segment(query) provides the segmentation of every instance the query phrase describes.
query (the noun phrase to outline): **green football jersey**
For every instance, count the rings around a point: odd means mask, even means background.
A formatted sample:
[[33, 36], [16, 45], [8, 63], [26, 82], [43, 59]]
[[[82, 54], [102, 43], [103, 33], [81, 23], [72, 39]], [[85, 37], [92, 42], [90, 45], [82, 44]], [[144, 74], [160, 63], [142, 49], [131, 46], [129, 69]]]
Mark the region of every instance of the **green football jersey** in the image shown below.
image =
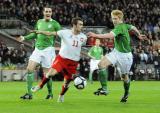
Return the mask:
[[123, 53], [126, 53], [131, 52], [131, 48], [130, 41], [131, 41], [130, 36], [128, 31], [132, 28], [132, 25], [127, 24], [123, 23], [116, 25], [114, 29], [113, 28], [112, 33], [114, 33], [114, 45], [115, 49]]
[[97, 60], [100, 60], [103, 54], [103, 48], [101, 47], [94, 46], [89, 50], [88, 54], [89, 54]]
[[[34, 39], [36, 40], [35, 45], [35, 47], [41, 50], [44, 49], [48, 47], [53, 47], [55, 42], [55, 36], [53, 35], [47, 36], [43, 34], [30, 33], [29, 35], [25, 36], [24, 35], [25, 40]], [[61, 28], [60, 24], [56, 21], [52, 19], [50, 21], [46, 21], [43, 19], [41, 19], [37, 21], [35, 28], [36, 30], [45, 31], [52, 32], [60, 30]]]

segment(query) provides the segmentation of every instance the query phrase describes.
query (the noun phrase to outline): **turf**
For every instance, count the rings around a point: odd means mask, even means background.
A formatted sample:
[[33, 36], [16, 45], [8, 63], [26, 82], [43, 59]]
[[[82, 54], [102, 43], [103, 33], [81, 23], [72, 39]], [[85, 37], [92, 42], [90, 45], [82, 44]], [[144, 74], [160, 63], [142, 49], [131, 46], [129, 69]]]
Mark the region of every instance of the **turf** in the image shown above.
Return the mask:
[[72, 84], [69, 90], [65, 96], [65, 102], [63, 103], [57, 103], [57, 98], [60, 91], [62, 82], [55, 82], [53, 83], [54, 87], [54, 99], [52, 100], [46, 100], [44, 99], [47, 93], [47, 91], [45, 87], [40, 91], [34, 94], [33, 100], [23, 100], [19, 99], [20, 96], [25, 93], [25, 86], [26, 86], [25, 82], [0, 82], [0, 113], [160, 113], [160, 82], [152, 81], [148, 81], [144, 82], [140, 81], [139, 82], [135, 81], [131, 83], [131, 91], [130, 96], [128, 102], [124, 104], [119, 102], [123, 92], [122, 82], [108, 82], [110, 94], [106, 96], [97, 96], [93, 95], [93, 92], [99, 87], [99, 83], [95, 82], [91, 85], [92, 84], [88, 84], [86, 88], [83, 90], [77, 90]]

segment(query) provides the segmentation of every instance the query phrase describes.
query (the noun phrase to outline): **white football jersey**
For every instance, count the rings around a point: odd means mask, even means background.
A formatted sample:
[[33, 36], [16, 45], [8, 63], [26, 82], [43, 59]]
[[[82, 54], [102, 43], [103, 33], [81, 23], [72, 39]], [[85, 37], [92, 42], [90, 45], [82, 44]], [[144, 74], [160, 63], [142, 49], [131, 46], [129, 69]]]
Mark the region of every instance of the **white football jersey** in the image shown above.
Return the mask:
[[81, 50], [82, 45], [85, 45], [87, 40], [87, 36], [83, 33], [77, 34], [79, 35], [74, 35], [71, 30], [67, 29], [65, 30], [61, 30], [57, 32], [58, 35], [61, 39], [61, 46], [60, 51], [59, 53], [61, 57], [69, 59], [76, 61], [79, 61], [80, 60], [80, 56]]

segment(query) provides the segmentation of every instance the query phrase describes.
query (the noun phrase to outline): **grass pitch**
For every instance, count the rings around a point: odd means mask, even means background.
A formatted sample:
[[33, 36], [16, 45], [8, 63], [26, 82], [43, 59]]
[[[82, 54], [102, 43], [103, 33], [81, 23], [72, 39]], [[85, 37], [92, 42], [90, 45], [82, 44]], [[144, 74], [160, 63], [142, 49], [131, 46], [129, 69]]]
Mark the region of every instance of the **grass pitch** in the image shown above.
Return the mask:
[[140, 82], [135, 81], [131, 83], [131, 91], [130, 96], [127, 103], [120, 103], [120, 99], [123, 94], [123, 87], [122, 82], [110, 82], [108, 83], [110, 94], [106, 96], [97, 96], [93, 95], [93, 93], [98, 87], [99, 89], [99, 82], [95, 82], [92, 84], [88, 83], [87, 87], [83, 90], [77, 90], [71, 83], [71, 86], [68, 92], [66, 93], [65, 98], [65, 102], [63, 103], [57, 103], [57, 101], [58, 95], [61, 89], [61, 86], [62, 82], [53, 82], [54, 98], [53, 100], [46, 100], [44, 99], [47, 94], [47, 91], [45, 87], [40, 91], [34, 94], [33, 95], [33, 99], [31, 100], [22, 100], [18, 98], [25, 93], [26, 87], [26, 83], [24, 82], [0, 82], [0, 113], [160, 113], [160, 82], [158, 81], [144, 81], [146, 82], [138, 81]]

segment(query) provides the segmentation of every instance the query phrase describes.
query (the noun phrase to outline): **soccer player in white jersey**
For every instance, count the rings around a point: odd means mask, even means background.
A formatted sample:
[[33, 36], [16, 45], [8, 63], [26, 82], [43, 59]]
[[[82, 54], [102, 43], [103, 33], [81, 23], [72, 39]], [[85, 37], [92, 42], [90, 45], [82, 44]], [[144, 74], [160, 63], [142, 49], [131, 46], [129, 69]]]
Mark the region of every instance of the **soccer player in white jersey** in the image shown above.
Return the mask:
[[76, 69], [78, 65], [78, 61], [80, 60], [80, 56], [81, 48], [86, 42], [87, 38], [87, 36], [81, 32], [83, 27], [83, 22], [81, 18], [77, 17], [72, 19], [72, 27], [71, 29], [61, 30], [57, 32], [54, 32], [54, 35], [58, 35], [61, 39], [61, 48], [59, 53], [53, 63], [51, 68], [47, 74], [46, 75], [38, 85], [32, 88], [32, 91], [35, 92], [42, 88], [47, 82], [51, 76], [55, 76], [57, 73], [62, 72], [64, 77], [64, 83], [62, 87], [62, 89], [57, 102], [64, 102], [64, 95], [68, 89], [69, 88], [69, 84], [73, 79], [73, 78], [76, 73]]

